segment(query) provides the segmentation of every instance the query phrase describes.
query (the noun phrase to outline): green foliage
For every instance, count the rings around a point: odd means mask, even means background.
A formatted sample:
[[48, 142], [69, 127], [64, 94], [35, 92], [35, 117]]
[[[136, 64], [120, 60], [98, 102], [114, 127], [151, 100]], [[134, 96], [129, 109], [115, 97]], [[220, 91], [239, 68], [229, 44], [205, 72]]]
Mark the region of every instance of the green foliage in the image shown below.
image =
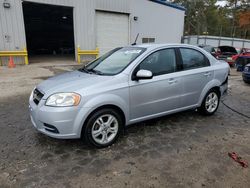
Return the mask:
[[186, 8], [185, 25], [185, 35], [205, 35], [203, 34], [219, 36], [238, 37], [244, 38], [245, 37], [243, 33], [247, 33], [244, 29], [239, 27], [238, 17], [238, 13], [244, 10], [250, 9], [249, 4], [250, 6], [250, 0], [228, 0], [227, 5], [223, 7], [218, 5], [217, 4], [217, 0], [170, 0], [173, 2], [181, 5]]

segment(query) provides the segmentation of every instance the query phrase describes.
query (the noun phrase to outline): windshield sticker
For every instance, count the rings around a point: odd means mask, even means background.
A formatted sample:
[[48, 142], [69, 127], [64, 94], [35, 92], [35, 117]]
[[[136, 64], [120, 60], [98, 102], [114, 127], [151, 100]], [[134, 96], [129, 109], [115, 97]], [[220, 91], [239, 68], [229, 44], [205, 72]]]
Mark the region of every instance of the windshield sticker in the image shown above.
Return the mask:
[[143, 50], [128, 50], [123, 53], [127, 54], [138, 54]]

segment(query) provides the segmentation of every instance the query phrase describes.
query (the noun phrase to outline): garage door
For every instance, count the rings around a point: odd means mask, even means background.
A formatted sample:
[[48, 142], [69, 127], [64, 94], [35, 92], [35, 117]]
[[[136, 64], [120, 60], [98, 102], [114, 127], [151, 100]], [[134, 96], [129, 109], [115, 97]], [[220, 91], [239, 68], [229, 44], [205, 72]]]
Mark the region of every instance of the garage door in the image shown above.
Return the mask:
[[106, 12], [96, 11], [96, 16], [97, 42], [97, 46], [100, 50], [101, 55], [117, 47], [128, 45], [129, 39], [129, 18], [127, 14], [125, 14]]

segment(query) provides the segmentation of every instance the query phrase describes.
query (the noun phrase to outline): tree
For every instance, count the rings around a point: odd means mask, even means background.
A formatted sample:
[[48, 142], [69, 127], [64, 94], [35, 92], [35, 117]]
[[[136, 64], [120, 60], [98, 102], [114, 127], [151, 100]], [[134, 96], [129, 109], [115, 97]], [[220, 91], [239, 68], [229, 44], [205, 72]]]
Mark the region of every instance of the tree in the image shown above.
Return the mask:
[[204, 34], [215, 35], [219, 33], [219, 26], [221, 23], [219, 16], [221, 16], [222, 12], [220, 12], [219, 8], [216, 4], [217, 0], [173, 0], [172, 2], [179, 4], [185, 7], [186, 8], [185, 27], [185, 34], [199, 34], [197, 35]]
[[[185, 35], [195, 35], [206, 34], [220, 36], [238, 37], [242, 37], [242, 25], [240, 28], [240, 18], [243, 19], [243, 23], [250, 15], [243, 16], [247, 10], [250, 10], [249, 8], [250, 4], [250, 0], [228, 0], [226, 6], [222, 7], [216, 4], [218, 0], [171, 0], [171, 2], [176, 3], [186, 8], [185, 23]], [[244, 12], [240, 14], [243, 10]]]
[[239, 26], [244, 28], [245, 26], [245, 28], [250, 27], [250, 10], [248, 11], [244, 11], [240, 12], [238, 16], [239, 18]]

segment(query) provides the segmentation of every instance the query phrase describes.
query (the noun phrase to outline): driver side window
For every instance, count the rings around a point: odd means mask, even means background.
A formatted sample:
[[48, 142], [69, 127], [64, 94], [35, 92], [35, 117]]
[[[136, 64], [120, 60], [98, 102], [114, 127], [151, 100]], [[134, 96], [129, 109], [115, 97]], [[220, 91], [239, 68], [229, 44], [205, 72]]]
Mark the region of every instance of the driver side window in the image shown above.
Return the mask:
[[152, 72], [154, 77], [155, 76], [170, 73], [172, 73], [176, 71], [176, 61], [175, 50], [173, 49], [163, 49], [165, 50], [160, 50], [155, 52], [151, 54], [145, 59], [142, 62], [139, 66], [139, 70], [143, 69], [144, 70], [148, 70]]

